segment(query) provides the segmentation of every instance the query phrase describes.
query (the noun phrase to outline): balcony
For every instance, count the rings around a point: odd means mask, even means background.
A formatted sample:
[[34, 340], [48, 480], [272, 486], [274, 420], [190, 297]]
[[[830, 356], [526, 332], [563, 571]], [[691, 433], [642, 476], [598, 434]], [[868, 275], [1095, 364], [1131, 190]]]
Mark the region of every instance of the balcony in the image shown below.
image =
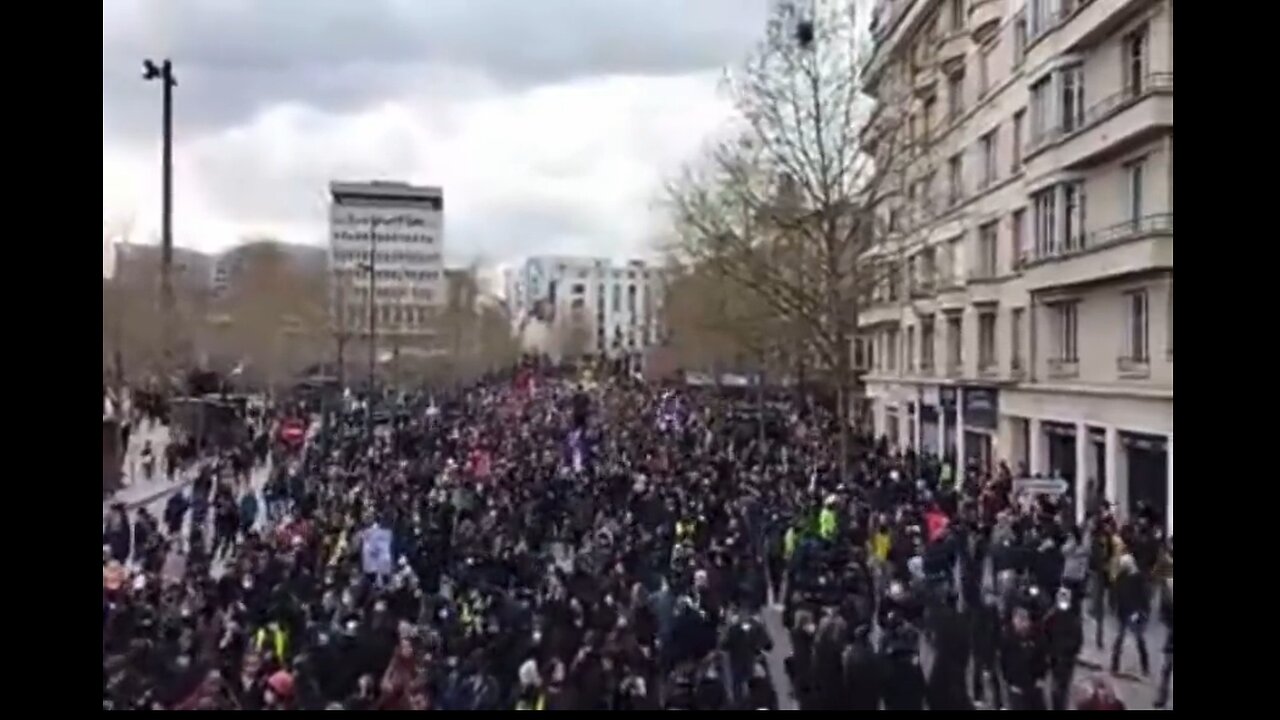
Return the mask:
[[1144, 357], [1140, 358], [1132, 357], [1121, 357], [1117, 359], [1117, 369], [1119, 377], [1123, 379], [1144, 379], [1150, 377], [1150, 363], [1149, 358]]
[[1027, 67], [1037, 67], [1047, 60], [1064, 53], [1088, 49], [1133, 19], [1135, 15], [1149, 5], [1149, 0], [1063, 0], [1059, 10], [1036, 30], [1029, 41], [1026, 59]]
[[912, 286], [910, 293], [911, 299], [920, 299], [932, 297], [936, 294], [936, 287], [933, 279], [920, 280]]
[[998, 30], [1002, 16], [1002, 10], [1006, 0], [971, 0], [968, 11], [968, 22], [970, 35], [975, 43], [982, 43]]
[[1051, 379], [1073, 379], [1078, 377], [1079, 371], [1079, 364], [1077, 359], [1068, 359], [1052, 358], [1047, 361], [1048, 367], [1048, 377]]
[[913, 76], [912, 88], [916, 95], [920, 97], [927, 97], [932, 95], [936, 92], [936, 88], [939, 78], [939, 73], [935, 65], [930, 64], [916, 69]]
[[1026, 266], [1024, 277], [1028, 290], [1039, 290], [1076, 285], [1158, 269], [1172, 269], [1174, 264], [1173, 249], [1173, 214], [1169, 213], [1146, 216], [1090, 232], [1074, 244], [1039, 252]]
[[984, 361], [980, 361], [978, 372], [979, 376], [983, 378], [994, 378], [999, 376], [999, 366], [992, 360], [989, 359]]
[[962, 63], [968, 50], [970, 39], [966, 30], [962, 29], [954, 31], [942, 36], [938, 42], [937, 58], [939, 66], [944, 70], [956, 64]]
[[1146, 142], [1171, 128], [1173, 124], [1173, 73], [1151, 73], [1121, 90], [1101, 99], [1086, 109], [1078, 125], [1060, 125], [1033, 139], [1026, 149], [1024, 156], [1029, 177], [1035, 177], [1056, 169], [1070, 169], [1084, 167]]
[[919, 375], [924, 376], [932, 376], [934, 373], [934, 364], [932, 358], [923, 358], [920, 363]]

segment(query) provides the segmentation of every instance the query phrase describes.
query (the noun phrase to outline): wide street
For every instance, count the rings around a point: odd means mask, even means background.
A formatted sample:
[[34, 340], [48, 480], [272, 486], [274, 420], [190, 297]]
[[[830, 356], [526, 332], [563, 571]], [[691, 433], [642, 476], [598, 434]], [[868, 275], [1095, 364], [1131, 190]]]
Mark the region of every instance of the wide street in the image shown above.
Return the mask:
[[[103, 505], [104, 513], [113, 502], [124, 502], [133, 517], [142, 506], [158, 518], [162, 518], [165, 505], [172, 493], [187, 490], [193, 477], [189, 474], [172, 482], [165, 479], [158, 464], [154, 478], [148, 481], [143, 478], [139, 453], [143, 440], [149, 439], [157, 456], [161, 457], [168, 442], [168, 430], [162, 426], [147, 426], [136, 440], [131, 440], [126, 463], [126, 474], [131, 462], [136, 465], [133, 481]], [[1142, 677], [1137, 650], [1131, 640], [1124, 645], [1120, 675], [1110, 678], [1117, 695], [1129, 709], [1152, 709], [1161, 668], [1166, 631], [1162, 624], [1153, 620], [1147, 624], [1146, 638], [1151, 666], [1150, 676]], [[770, 603], [762, 611], [760, 616], [773, 641], [773, 648], [767, 658], [768, 669], [778, 697], [780, 709], [790, 710], [798, 709], [785, 668], [785, 661], [792, 651], [790, 634], [783, 624], [781, 604]], [[1086, 617], [1084, 628], [1086, 643], [1078, 660], [1078, 667], [1074, 682], [1078, 686], [1097, 674], [1109, 676], [1110, 649], [1118, 627], [1114, 616], [1108, 615], [1104, 629], [1104, 647], [1099, 650], [1093, 642], [1096, 625], [1091, 617]], [[272, 469], [269, 462], [252, 470], [250, 486], [259, 495]], [[920, 651], [921, 663], [927, 675], [933, 660], [933, 652], [928, 642], [922, 638]], [[220, 559], [214, 561], [212, 571], [215, 577], [221, 575], [224, 563]], [[267, 522], [265, 511], [259, 513], [257, 527], [264, 528]], [[189, 532], [190, 514], [188, 513], [182, 532]], [[879, 630], [875, 628], [872, 635], [873, 641], [878, 640]], [[1168, 709], [1174, 707], [1172, 692]]]

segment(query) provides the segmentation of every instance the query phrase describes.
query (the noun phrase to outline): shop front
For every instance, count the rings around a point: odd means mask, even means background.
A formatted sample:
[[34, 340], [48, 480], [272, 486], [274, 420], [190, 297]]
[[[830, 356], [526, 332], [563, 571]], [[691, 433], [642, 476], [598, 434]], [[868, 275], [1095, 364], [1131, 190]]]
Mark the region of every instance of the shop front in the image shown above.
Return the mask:
[[997, 387], [965, 387], [960, 389], [962, 396], [962, 407], [965, 433], [964, 442], [966, 464], [970, 467], [976, 467], [983, 473], [993, 472], [994, 454], [994, 439], [998, 428], [999, 410], [999, 396]]
[[1128, 472], [1128, 511], [1131, 517], [1145, 512], [1157, 527], [1163, 526], [1169, 502], [1168, 491], [1168, 466], [1167, 443], [1165, 437], [1121, 431], [1120, 436]]
[[937, 456], [940, 449], [939, 441], [938, 410], [937, 405], [922, 404], [920, 408], [920, 418], [921, 428], [920, 432], [922, 451]]
[[1047, 443], [1048, 471], [1049, 476], [1063, 478], [1070, 485], [1069, 497], [1075, 497], [1076, 460], [1076, 425], [1046, 421], [1042, 425]]
[[943, 457], [953, 460], [956, 456], [957, 438], [956, 430], [957, 426], [957, 388], [948, 386], [939, 387], [939, 402], [942, 412], [942, 424], [941, 433], [943, 440], [943, 446], [940, 450]]

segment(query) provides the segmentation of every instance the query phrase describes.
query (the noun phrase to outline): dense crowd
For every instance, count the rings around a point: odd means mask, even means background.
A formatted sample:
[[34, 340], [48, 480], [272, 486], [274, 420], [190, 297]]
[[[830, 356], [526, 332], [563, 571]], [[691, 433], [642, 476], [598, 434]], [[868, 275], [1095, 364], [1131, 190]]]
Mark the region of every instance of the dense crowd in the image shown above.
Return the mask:
[[[112, 709], [775, 709], [792, 701], [776, 691], [789, 686], [801, 709], [1122, 708], [1106, 680], [1094, 678], [1073, 692], [1076, 663], [1089, 625], [1103, 644], [1101, 616], [1119, 618], [1111, 671], [1118, 671], [1122, 644], [1131, 635], [1149, 672], [1144, 627], [1154, 606], [1168, 626], [1156, 705], [1168, 700], [1172, 669], [1172, 541], [1161, 537], [1159, 519], [1141, 512], [1123, 523], [1100, 501], [1082, 526], [1065, 498], [1015, 495], [1010, 469], [970, 470], [959, 483], [952, 465], [859, 437], [842, 463], [833, 419], [821, 409], [796, 404], [767, 429], [714, 395], [613, 380], [591, 385], [531, 366], [432, 402], [410, 397], [373, 423], [360, 413], [331, 413], [299, 452], [276, 456], [261, 489], [249, 482], [254, 466], [268, 460], [257, 445], [197, 458], [194, 483], [170, 497], [161, 518], [116, 506], [104, 522], [103, 704]], [[780, 680], [768, 660], [777, 642], [761, 612], [780, 605], [790, 648]]]

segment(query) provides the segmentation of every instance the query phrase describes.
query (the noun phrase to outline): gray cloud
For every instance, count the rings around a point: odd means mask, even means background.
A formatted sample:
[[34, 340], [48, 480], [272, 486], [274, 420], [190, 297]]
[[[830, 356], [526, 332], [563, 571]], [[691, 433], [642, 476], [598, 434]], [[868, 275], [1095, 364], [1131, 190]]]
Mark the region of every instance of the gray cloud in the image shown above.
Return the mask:
[[186, 131], [198, 134], [242, 123], [258, 111], [280, 102], [297, 102], [330, 112], [346, 112], [413, 90], [428, 99], [489, 90], [508, 91], [600, 74], [676, 74], [718, 67], [741, 55], [763, 28], [765, 0], [269, 0], [104, 0], [103, 86], [104, 90], [104, 136], [130, 140], [154, 134], [159, 94], [139, 79], [141, 58], [171, 56], [177, 65], [180, 88], [178, 115]]

